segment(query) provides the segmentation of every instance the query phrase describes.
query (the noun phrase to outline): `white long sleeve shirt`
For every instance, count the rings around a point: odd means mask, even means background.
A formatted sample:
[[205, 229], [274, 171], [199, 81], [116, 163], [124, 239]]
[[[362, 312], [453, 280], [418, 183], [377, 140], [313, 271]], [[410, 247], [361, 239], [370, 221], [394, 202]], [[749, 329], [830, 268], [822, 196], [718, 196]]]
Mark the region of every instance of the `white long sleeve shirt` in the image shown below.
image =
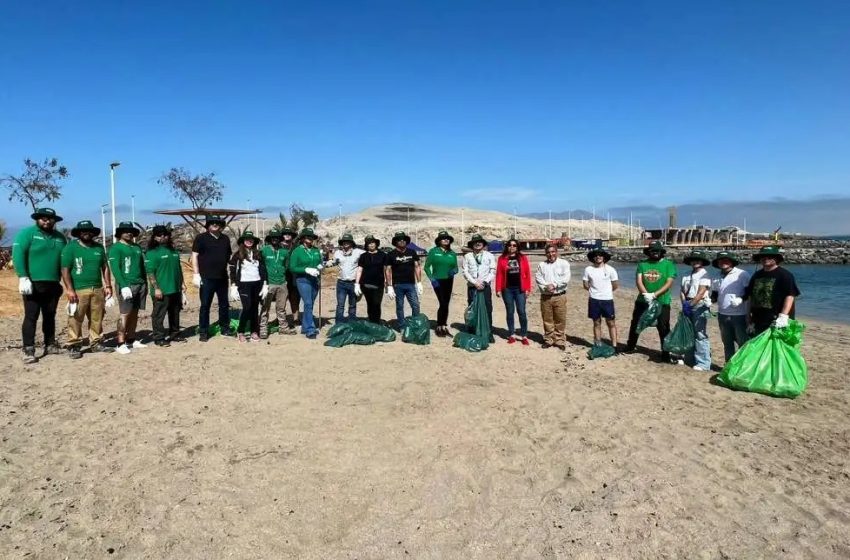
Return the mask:
[[463, 260], [463, 276], [471, 286], [480, 283], [491, 284], [495, 278], [496, 264], [496, 259], [490, 252], [483, 250], [476, 255], [474, 252], [465, 253]]
[[[538, 264], [535, 276], [535, 280], [542, 294], [558, 294], [565, 293], [571, 277], [570, 265], [568, 261], [559, 258], [552, 262], [544, 261]], [[546, 286], [551, 284], [555, 286], [554, 292], [546, 292]]]
[[735, 267], [726, 275], [714, 280], [713, 290], [718, 291], [718, 313], [725, 315], [731, 315], [742, 316], [748, 314], [748, 303], [745, 301], [736, 306], [732, 305], [729, 297], [734, 296], [743, 299], [750, 280], [750, 274], [745, 270]]

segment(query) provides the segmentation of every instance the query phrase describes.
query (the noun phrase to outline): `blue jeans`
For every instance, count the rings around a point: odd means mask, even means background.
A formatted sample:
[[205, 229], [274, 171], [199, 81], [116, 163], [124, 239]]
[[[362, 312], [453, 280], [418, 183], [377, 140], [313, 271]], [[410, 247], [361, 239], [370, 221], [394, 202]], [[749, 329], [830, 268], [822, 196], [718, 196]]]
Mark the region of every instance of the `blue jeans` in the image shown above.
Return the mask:
[[502, 291], [502, 296], [505, 305], [507, 318], [507, 327], [509, 332], [509, 336], [515, 335], [514, 311], [516, 308], [516, 312], [519, 317], [520, 329], [520, 337], [527, 337], [528, 324], [526, 310], [526, 294], [517, 286], [512, 288], [507, 288]]
[[229, 310], [228, 287], [228, 278], [223, 278], [217, 279], [203, 278], [200, 290], [200, 304], [198, 332], [205, 335], [208, 331], [210, 320], [210, 310], [214, 296], [218, 301], [218, 307], [219, 323], [222, 333], [229, 333], [230, 325]]
[[416, 290], [415, 284], [409, 283], [399, 284], [394, 285], [397, 322], [399, 329], [403, 329], [406, 324], [404, 316], [404, 299], [406, 298], [411, 308], [411, 315], [416, 315], [420, 313], [419, 299]]
[[335, 321], [338, 323], [345, 321], [344, 314], [346, 299], [348, 299], [348, 320], [354, 320], [357, 318], [356, 313], [356, 305], [357, 301], [355, 291], [355, 283], [341, 280], [337, 280], [336, 289], [336, 297], [337, 301], [335, 313]]
[[749, 337], [747, 330], [746, 316], [742, 315], [732, 315], [718, 314], [718, 321], [721, 338], [724, 348], [725, 361], [728, 362], [732, 358], [736, 351], [736, 344], [738, 349], [748, 341]]
[[691, 318], [695, 332], [695, 348], [686, 355], [686, 363], [694, 365], [706, 370], [710, 370], [711, 364], [711, 359], [710, 342], [708, 338], [707, 325], [709, 313], [701, 308], [694, 311]]
[[318, 330], [316, 327], [313, 312], [313, 308], [315, 300], [318, 294], [319, 286], [318, 279], [307, 275], [296, 275], [295, 283], [303, 304], [303, 313], [301, 317], [301, 333], [308, 336], [317, 334]]

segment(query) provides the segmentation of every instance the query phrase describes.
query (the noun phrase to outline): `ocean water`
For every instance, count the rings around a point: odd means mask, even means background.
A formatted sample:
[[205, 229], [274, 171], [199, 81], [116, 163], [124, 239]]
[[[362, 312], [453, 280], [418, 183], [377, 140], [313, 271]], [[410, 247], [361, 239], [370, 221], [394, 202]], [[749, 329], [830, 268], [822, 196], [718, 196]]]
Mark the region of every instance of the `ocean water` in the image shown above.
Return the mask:
[[[842, 265], [786, 265], [785, 268], [794, 274], [801, 295], [796, 302], [796, 310], [798, 318], [810, 318], [842, 323], [850, 325], [850, 266]], [[618, 271], [621, 286], [635, 289], [635, 277], [636, 265], [632, 263], [611, 263]], [[690, 266], [678, 265], [680, 277], [690, 271]], [[745, 265], [745, 269], [752, 273], [758, 268], [754, 265]], [[711, 267], [713, 277], [718, 276], [720, 272]], [[573, 264], [573, 273], [579, 272]]]

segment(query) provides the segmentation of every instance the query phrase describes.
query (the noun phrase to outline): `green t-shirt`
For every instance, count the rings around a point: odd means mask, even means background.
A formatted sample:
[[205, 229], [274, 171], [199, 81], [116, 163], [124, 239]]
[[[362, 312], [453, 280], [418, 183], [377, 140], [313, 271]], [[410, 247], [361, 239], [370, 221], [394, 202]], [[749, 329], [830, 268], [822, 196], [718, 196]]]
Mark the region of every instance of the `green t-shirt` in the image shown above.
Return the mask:
[[74, 290], [80, 290], [103, 287], [102, 276], [102, 269], [107, 263], [106, 253], [103, 247], [97, 243], [91, 246], [84, 245], [78, 240], [73, 240], [62, 250], [61, 261], [62, 268], [69, 268]]
[[121, 242], [116, 242], [110, 247], [108, 258], [112, 274], [115, 278], [115, 282], [119, 290], [125, 287], [146, 283], [144, 264], [144, 256], [141, 247], [136, 244], [128, 244]]
[[304, 274], [306, 268], [316, 268], [322, 261], [322, 256], [320, 250], [314, 246], [308, 250], [304, 245], [300, 245], [293, 249], [289, 257], [289, 268], [293, 273], [300, 274]]
[[36, 225], [22, 229], [15, 237], [12, 250], [13, 266], [18, 277], [28, 277], [33, 281], [48, 281], [59, 282], [61, 275], [61, 258], [62, 252], [67, 243], [66, 238], [58, 231], [47, 232], [41, 229]]
[[434, 246], [428, 253], [424, 266], [424, 270], [429, 279], [443, 280], [454, 276], [458, 272], [457, 254], [452, 250], [444, 251], [442, 248]]
[[[677, 277], [677, 272], [675, 264], [671, 261], [667, 259], [660, 259], [659, 261], [653, 262], [646, 260], [640, 262], [637, 266], [637, 275], [641, 277], [644, 286], [649, 292], [654, 292], [661, 288], [669, 279]], [[671, 290], [668, 289], [665, 293], [658, 297], [657, 301], [662, 304], [670, 304], [671, 300]], [[638, 294], [638, 298], [642, 297]]]
[[268, 275], [268, 283], [272, 285], [282, 285], [286, 282], [285, 277], [286, 267], [289, 254], [289, 249], [282, 247], [276, 250], [270, 245], [264, 245], [260, 251], [265, 263]]
[[[183, 280], [182, 267], [179, 254], [177, 251], [161, 245], [152, 250], [148, 251], [145, 255], [145, 266], [147, 274], [154, 277], [159, 288], [164, 295], [176, 294], [181, 291], [183, 284]], [[153, 285], [151, 285], [151, 294], [154, 292]]]

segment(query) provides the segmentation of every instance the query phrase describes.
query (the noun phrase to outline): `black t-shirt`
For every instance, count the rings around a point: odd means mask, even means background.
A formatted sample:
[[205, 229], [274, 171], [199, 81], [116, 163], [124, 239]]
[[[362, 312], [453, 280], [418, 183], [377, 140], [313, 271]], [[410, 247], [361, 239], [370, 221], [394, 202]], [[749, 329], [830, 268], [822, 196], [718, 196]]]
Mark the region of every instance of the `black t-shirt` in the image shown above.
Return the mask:
[[415, 271], [416, 263], [420, 260], [418, 254], [412, 249], [406, 248], [403, 253], [395, 249], [388, 254], [387, 261], [387, 265], [391, 267], [392, 277], [393, 284], [410, 284], [415, 283]]
[[[751, 313], [756, 321], [761, 320], [767, 321], [772, 320], [781, 312], [786, 297], [791, 296], [798, 297], [800, 293], [793, 275], [781, 266], [771, 271], [759, 270], [754, 273], [746, 290], [746, 295], [749, 300]], [[788, 317], [795, 318], [795, 309], [793, 305]]]
[[374, 253], [365, 252], [358, 258], [358, 266], [362, 267], [362, 270], [360, 283], [364, 285], [369, 285], [383, 288], [384, 284], [384, 268], [387, 263], [387, 254], [381, 251]]
[[217, 279], [225, 279], [228, 277], [227, 270], [228, 262], [231, 255], [231, 247], [229, 238], [223, 234], [216, 238], [208, 232], [204, 232], [195, 237], [193, 244], [192, 251], [198, 254], [198, 272], [202, 278]]
[[508, 256], [506, 275], [506, 287], [511, 288], [521, 288], [521, 272], [519, 258], [516, 256]]

